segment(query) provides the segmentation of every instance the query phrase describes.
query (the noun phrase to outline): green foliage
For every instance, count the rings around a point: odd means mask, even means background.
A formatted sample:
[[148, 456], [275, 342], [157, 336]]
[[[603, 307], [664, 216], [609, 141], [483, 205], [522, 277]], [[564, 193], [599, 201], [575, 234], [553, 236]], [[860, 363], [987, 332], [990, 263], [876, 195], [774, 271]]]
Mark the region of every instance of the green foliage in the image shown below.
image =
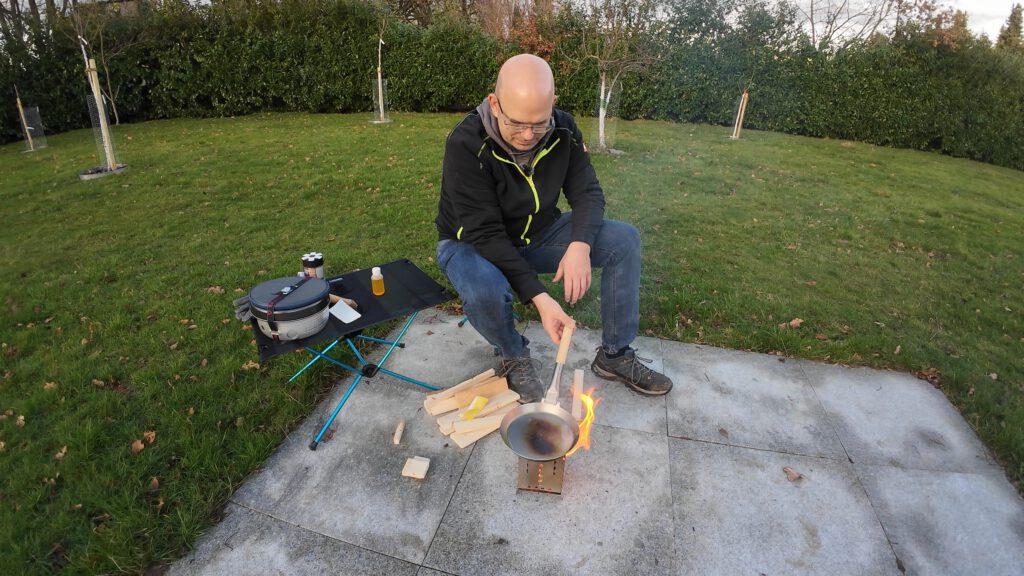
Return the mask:
[[[492, 86], [500, 61], [526, 46], [548, 45], [561, 107], [581, 116], [596, 113], [599, 63], [593, 57], [593, 34], [585, 12], [567, 9], [531, 23], [531, 37], [502, 41], [453, 16], [434, 17], [429, 27], [414, 26], [364, 0], [223, 0], [194, 6], [186, 0], [145, 1], [138, 17], [108, 16], [92, 34], [112, 50], [101, 75], [123, 121], [181, 117], [232, 116], [264, 111], [350, 112], [371, 110], [379, 25], [385, 23], [383, 61], [391, 108], [396, 111], [466, 110], [475, 107]], [[619, 116], [732, 125], [742, 90], [750, 90], [746, 127], [936, 151], [1024, 169], [1024, 149], [1014, 137], [1024, 132], [1024, 56], [1011, 47], [1020, 11], [1016, 6], [997, 48], [971, 37], [966, 29], [953, 31], [910, 22], [891, 38], [881, 37], [839, 48], [815, 48], [800, 29], [793, 8], [765, 0], [672, 0], [663, 27], [653, 27], [644, 49], [658, 57], [650, 66], [625, 76]], [[3, 46], [11, 59], [0, 58], [0, 94], [11, 94], [16, 83], [26, 105], [39, 105], [49, 133], [88, 126], [85, 99], [88, 89], [73, 28], [68, 20], [57, 18], [49, 34], [28, 31], [22, 40]], [[20, 139], [20, 129], [13, 105], [0, 109], [0, 143]]]

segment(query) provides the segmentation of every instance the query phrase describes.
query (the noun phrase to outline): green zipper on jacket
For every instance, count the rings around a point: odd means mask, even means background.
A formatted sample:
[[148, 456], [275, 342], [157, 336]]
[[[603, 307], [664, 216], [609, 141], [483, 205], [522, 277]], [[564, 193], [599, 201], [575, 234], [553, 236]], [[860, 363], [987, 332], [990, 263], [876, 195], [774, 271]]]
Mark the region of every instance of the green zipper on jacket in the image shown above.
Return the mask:
[[[502, 158], [492, 149], [492, 155], [499, 161], [515, 166], [516, 168], [528, 183], [532, 191], [535, 202], [535, 209], [534, 214], [539, 213], [539, 196], [535, 185], [532, 176], [527, 176], [518, 164], [512, 161]], [[548, 147], [539, 152], [532, 163], [530, 168], [535, 168], [539, 161], [545, 156], [561, 141], [559, 137]], [[529, 245], [531, 240], [526, 236], [532, 223], [532, 213], [528, 218], [526, 225], [520, 239], [525, 241]]]

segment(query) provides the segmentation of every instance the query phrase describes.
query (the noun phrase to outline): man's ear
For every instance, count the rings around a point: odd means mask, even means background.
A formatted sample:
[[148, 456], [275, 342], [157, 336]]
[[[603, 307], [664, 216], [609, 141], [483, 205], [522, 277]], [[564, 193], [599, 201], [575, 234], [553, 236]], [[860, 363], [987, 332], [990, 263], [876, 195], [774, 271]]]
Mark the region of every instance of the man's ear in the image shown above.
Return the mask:
[[490, 106], [493, 115], [497, 116], [498, 110], [498, 101], [497, 97], [495, 93], [490, 93], [487, 97], [488, 102]]
[[557, 104], [558, 99], [558, 95], [557, 94], [554, 96], [553, 103]]

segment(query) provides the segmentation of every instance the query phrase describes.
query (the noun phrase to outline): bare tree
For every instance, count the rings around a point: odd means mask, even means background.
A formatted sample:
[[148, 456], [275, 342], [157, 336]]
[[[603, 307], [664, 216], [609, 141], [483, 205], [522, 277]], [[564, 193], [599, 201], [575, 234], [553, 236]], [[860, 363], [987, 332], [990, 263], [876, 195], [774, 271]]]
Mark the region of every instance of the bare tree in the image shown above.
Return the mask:
[[803, 0], [796, 3], [798, 13], [803, 19], [805, 28], [814, 46], [823, 47], [848, 44], [850, 42], [869, 38], [891, 23], [891, 19], [896, 13], [899, 0]]
[[666, 23], [658, 15], [662, 6], [659, 0], [584, 0], [581, 8], [586, 22], [583, 46], [583, 60], [592, 59], [597, 65], [599, 83], [598, 106], [598, 150], [607, 150], [605, 123], [612, 94], [627, 73], [648, 67], [659, 58], [654, 40]]

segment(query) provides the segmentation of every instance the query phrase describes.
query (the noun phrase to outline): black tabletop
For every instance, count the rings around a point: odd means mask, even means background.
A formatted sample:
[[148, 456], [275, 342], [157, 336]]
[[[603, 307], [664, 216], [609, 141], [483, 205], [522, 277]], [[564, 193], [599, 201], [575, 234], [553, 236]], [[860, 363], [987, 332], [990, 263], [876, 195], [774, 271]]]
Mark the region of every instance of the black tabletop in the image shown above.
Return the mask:
[[283, 353], [291, 352], [321, 341], [332, 340], [355, 334], [363, 329], [394, 318], [399, 318], [453, 299], [454, 295], [427, 275], [409, 260], [403, 259], [381, 265], [386, 292], [381, 296], [373, 296], [370, 285], [371, 268], [358, 270], [336, 277], [328, 278], [332, 293], [354, 300], [358, 305], [359, 318], [346, 324], [331, 314], [326, 326], [318, 333], [304, 339], [282, 342], [275, 342], [261, 332], [255, 318], [251, 321], [261, 361]]

